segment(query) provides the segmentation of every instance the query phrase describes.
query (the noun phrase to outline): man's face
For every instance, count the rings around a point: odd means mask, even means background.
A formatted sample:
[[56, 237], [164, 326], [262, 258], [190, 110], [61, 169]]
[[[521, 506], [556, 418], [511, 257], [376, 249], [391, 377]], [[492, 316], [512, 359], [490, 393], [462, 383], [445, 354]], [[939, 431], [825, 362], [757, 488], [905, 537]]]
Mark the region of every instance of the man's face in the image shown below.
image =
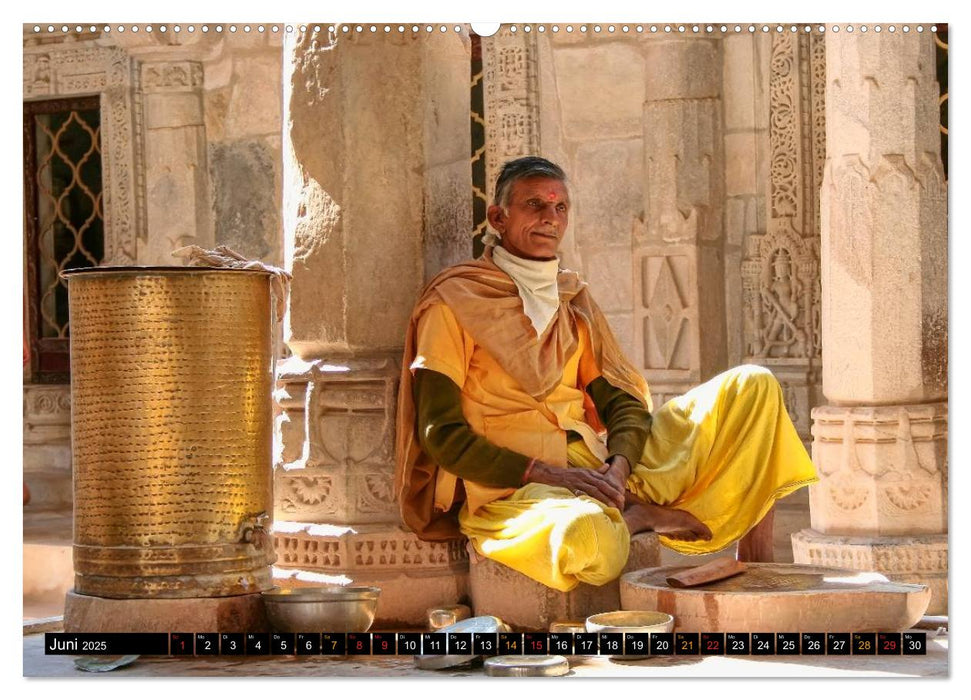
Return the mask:
[[563, 182], [555, 179], [538, 176], [521, 179], [514, 183], [509, 198], [509, 204], [505, 212], [497, 205], [489, 206], [488, 219], [493, 228], [500, 233], [503, 247], [510, 253], [526, 259], [547, 260], [555, 258], [560, 243], [567, 227], [570, 203], [567, 190]]

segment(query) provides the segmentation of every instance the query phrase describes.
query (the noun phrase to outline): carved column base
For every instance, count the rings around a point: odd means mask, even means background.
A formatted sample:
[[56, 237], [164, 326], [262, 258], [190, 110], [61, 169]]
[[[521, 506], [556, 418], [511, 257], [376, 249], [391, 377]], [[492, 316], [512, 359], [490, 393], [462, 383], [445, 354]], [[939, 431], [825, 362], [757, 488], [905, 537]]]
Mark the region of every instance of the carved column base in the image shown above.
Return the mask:
[[277, 585], [292, 587], [336, 583], [344, 585], [370, 585], [382, 588], [375, 620], [374, 627], [427, 627], [427, 608], [463, 602], [468, 596], [468, 559], [464, 541], [436, 542], [421, 541], [412, 533], [396, 525], [367, 525], [343, 526], [284, 521], [274, 523], [274, 544], [278, 558], [273, 578]]
[[792, 535], [794, 563], [879, 572], [895, 582], [925, 584], [931, 589], [931, 600], [926, 615], [947, 615], [948, 579], [947, 535], [930, 535], [883, 537], [824, 535], [812, 529], [806, 529]]
[[812, 457], [819, 470], [821, 481], [810, 488], [811, 523], [814, 530], [825, 534], [884, 537], [940, 534], [947, 532], [947, 403], [877, 406], [821, 406], [813, 409], [813, 436]]

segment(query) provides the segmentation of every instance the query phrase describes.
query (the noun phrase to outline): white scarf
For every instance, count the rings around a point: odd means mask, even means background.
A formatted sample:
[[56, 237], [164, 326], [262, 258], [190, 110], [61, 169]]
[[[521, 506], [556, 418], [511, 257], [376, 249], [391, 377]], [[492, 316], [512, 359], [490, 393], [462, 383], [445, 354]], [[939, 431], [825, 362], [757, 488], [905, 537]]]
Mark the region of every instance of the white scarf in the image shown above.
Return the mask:
[[559, 267], [559, 258], [547, 261], [525, 259], [511, 254], [500, 245], [496, 245], [492, 250], [493, 261], [498, 267], [509, 275], [516, 285], [523, 304], [524, 312], [531, 322], [538, 337], [542, 335], [559, 309], [559, 300], [557, 278]]

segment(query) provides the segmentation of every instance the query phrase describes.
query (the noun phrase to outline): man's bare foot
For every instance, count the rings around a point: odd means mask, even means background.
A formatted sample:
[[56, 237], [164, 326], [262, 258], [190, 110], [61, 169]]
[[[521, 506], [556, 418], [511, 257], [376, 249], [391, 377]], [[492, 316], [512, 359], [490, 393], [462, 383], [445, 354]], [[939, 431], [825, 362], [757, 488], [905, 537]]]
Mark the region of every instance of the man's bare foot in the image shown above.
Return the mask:
[[649, 504], [628, 495], [623, 516], [631, 534], [647, 531], [653, 531], [672, 539], [682, 541], [711, 540], [712, 536], [711, 530], [694, 516], [686, 511]]

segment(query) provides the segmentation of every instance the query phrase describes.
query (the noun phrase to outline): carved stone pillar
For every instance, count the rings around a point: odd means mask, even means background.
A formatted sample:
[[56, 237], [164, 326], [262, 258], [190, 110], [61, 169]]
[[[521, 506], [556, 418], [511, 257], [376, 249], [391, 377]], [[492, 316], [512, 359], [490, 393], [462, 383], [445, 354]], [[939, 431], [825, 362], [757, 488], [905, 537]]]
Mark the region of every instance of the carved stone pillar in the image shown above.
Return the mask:
[[742, 290], [743, 362], [760, 364], [772, 370], [781, 383], [789, 413], [802, 439], [810, 442], [810, 410], [821, 401], [821, 377], [819, 237], [819, 192], [825, 155], [825, 46], [822, 34], [796, 34], [786, 31], [771, 36], [768, 78], [768, 186], [764, 200], [766, 229], [745, 238], [745, 252], [742, 267]]
[[518, 157], [540, 153], [540, 136], [538, 90], [539, 73], [536, 36], [522, 32], [512, 33], [507, 25], [503, 25], [495, 34], [482, 42], [483, 55], [486, 146], [486, 194], [489, 204], [493, 199], [496, 179], [503, 164]]
[[635, 223], [633, 234], [634, 333], [637, 359], [654, 392], [656, 404], [681, 393], [727, 368], [722, 215], [724, 192], [722, 120], [722, 51], [720, 38], [663, 38], [649, 40], [646, 49], [647, 78], [643, 119], [645, 163], [644, 204], [645, 220]]
[[146, 244], [139, 251], [139, 263], [146, 265], [171, 265], [179, 263], [171, 255], [172, 251], [190, 243], [211, 249], [214, 243], [207, 161], [207, 144], [203, 103], [203, 64], [195, 60], [179, 60], [175, 57], [164, 60], [147, 60], [139, 64], [139, 77], [144, 131], [146, 211], [148, 234]]
[[287, 268], [294, 274], [285, 337], [295, 355], [279, 366], [277, 399], [282, 410], [277, 423], [278, 453], [275, 458], [275, 544], [278, 556], [277, 578], [289, 584], [321, 580], [381, 586], [377, 617], [381, 624], [424, 625], [427, 607], [458, 602], [467, 595], [468, 559], [463, 543], [424, 543], [400, 525], [392, 488], [397, 383], [404, 335], [411, 310], [425, 279], [471, 252], [469, 96], [469, 48], [467, 35], [329, 34], [309, 31], [289, 34], [285, 42], [284, 224]]
[[813, 410], [813, 458], [823, 478], [810, 492], [812, 528], [792, 537], [796, 562], [875, 569], [896, 580], [924, 582], [932, 587], [931, 614], [947, 612], [947, 248], [946, 185], [941, 163], [934, 44], [931, 33], [860, 35], [826, 32], [827, 87], [826, 100], [827, 156], [822, 195], [822, 293], [823, 391], [830, 404]]

